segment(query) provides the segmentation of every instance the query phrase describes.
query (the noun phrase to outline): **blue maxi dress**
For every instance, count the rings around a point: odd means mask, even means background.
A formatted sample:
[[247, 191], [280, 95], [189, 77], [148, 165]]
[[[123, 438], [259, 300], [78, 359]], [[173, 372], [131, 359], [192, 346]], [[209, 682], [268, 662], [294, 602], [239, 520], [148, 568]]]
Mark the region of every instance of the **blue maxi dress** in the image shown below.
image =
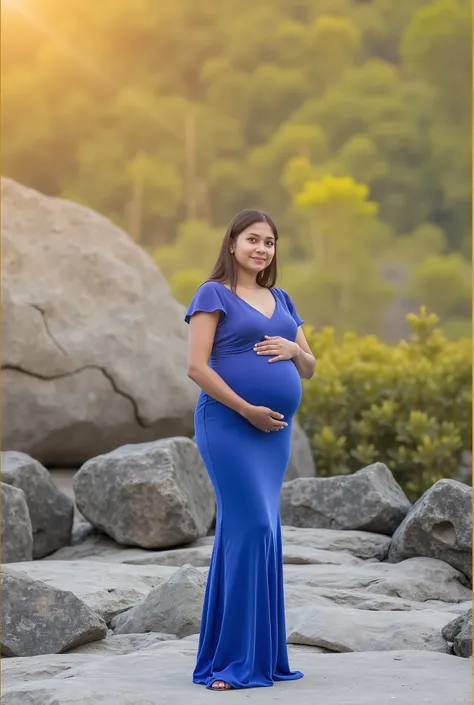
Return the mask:
[[214, 399], [201, 390], [194, 414], [196, 442], [215, 491], [217, 508], [215, 537], [205, 592], [196, 665], [192, 677], [193, 682], [210, 688], [215, 680], [224, 680], [234, 688], [270, 687], [276, 681], [300, 679], [304, 673], [290, 669], [287, 653], [280, 512], [280, 494], [290, 455], [293, 417], [300, 403], [302, 391], [301, 378], [292, 359], [269, 363], [270, 356], [257, 354], [252, 347], [267, 335], [295, 340], [298, 327], [302, 322], [287, 291], [274, 287], [270, 289], [275, 299], [275, 308], [271, 317], [267, 317], [221, 283], [207, 281], [197, 290], [184, 318], [187, 323], [195, 312], [220, 310], [220, 314], [209, 364], [235, 392], [251, 404], [265, 406], [283, 414], [288, 426], [279, 431], [267, 433], [258, 429], [238, 413]]

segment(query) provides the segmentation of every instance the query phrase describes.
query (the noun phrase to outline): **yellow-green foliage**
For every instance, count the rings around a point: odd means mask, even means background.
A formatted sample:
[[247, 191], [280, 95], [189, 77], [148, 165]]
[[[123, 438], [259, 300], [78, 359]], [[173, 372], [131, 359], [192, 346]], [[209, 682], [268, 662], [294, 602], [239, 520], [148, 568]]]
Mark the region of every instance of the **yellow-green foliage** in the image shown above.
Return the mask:
[[460, 463], [460, 451], [471, 447], [472, 430], [471, 409], [472, 359], [470, 339], [448, 342], [437, 325], [438, 317], [422, 308], [419, 315], [411, 314], [408, 319], [414, 333], [409, 341], [402, 341], [396, 346], [388, 346], [374, 336], [359, 337], [348, 332], [338, 344], [333, 329], [327, 328], [318, 333], [309, 327], [306, 331], [308, 341], [317, 360], [316, 373], [312, 379], [304, 381], [304, 393], [298, 416], [302, 426], [311, 439], [318, 475], [322, 476], [349, 473], [375, 461], [385, 462], [412, 501], [417, 498], [439, 478], [455, 476]]

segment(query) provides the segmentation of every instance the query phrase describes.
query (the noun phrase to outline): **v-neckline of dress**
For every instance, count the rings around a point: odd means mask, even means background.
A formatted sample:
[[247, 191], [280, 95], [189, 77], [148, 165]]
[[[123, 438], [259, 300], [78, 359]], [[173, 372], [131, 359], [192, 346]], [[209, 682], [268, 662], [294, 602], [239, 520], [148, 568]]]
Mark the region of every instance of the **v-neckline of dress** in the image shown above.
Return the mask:
[[276, 312], [278, 305], [278, 299], [271, 287], [267, 287], [271, 293], [275, 301], [275, 306], [271, 316], [267, 316], [260, 310], [253, 306], [240, 296], [236, 293], [231, 290], [231, 289], [221, 282], [219, 282], [224, 288], [250, 308], [262, 316], [268, 321], [272, 320]]

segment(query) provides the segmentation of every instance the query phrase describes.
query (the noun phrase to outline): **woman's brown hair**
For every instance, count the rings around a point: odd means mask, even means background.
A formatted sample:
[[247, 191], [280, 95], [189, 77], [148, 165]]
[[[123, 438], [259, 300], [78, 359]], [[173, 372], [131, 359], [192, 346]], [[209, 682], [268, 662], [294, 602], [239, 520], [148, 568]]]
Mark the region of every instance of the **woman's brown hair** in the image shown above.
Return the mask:
[[275, 240], [275, 249], [274, 256], [269, 266], [257, 274], [257, 282], [260, 286], [269, 288], [275, 285], [277, 278], [277, 252], [276, 245], [278, 238], [278, 232], [275, 224], [268, 214], [262, 211], [250, 209], [245, 209], [236, 214], [229, 224], [226, 231], [216, 263], [207, 281], [216, 281], [222, 283], [229, 282], [232, 291], [235, 293], [237, 282], [237, 267], [234, 256], [230, 252], [231, 246], [239, 235], [254, 223], [259, 223], [264, 222], [269, 225], [273, 233]]

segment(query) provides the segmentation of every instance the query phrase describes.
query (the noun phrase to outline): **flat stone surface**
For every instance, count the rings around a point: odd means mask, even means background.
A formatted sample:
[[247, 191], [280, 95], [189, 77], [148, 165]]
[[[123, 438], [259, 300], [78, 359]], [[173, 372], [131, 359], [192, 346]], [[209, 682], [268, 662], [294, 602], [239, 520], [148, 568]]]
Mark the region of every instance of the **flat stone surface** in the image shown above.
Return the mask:
[[[442, 561], [428, 558], [414, 558], [396, 564], [384, 563], [364, 563], [352, 566], [340, 565], [284, 565], [285, 591], [291, 592], [294, 599], [285, 606], [300, 606], [299, 595], [304, 604], [311, 603], [311, 588], [322, 588], [334, 590], [364, 591], [368, 599], [372, 594], [420, 602], [431, 600], [455, 603], [467, 601], [472, 598], [471, 590], [459, 581], [464, 578], [461, 573]], [[150, 590], [169, 578], [178, 568], [174, 566], [152, 565], [135, 565], [87, 560], [66, 561], [42, 560], [11, 564], [12, 568], [22, 571], [57, 588], [70, 590], [108, 622], [114, 616], [135, 605], [146, 597]], [[196, 566], [197, 570], [207, 576], [208, 568]]]
[[431, 610], [403, 611], [377, 611], [356, 609], [340, 606], [307, 606], [286, 611], [287, 640], [292, 643], [315, 645], [339, 652], [388, 651], [404, 649], [422, 651], [426, 650], [444, 653], [451, 653], [450, 647], [441, 630], [451, 621], [453, 614]]
[[[111, 635], [101, 640], [82, 645], [68, 650], [67, 653], [72, 654], [92, 654], [101, 656], [106, 655], [123, 655], [131, 653], [136, 653], [140, 651], [149, 651], [165, 641], [178, 639], [176, 635], [152, 632], [144, 634], [129, 634]], [[200, 635], [191, 635], [197, 637]]]
[[[3, 660], [2, 705], [50, 705], [55, 702], [64, 705], [179, 705], [192, 701], [197, 705], [208, 704], [213, 696], [206, 687], [192, 683], [192, 672], [195, 664], [197, 647], [195, 640], [185, 640], [158, 643], [152, 650], [121, 656], [98, 656], [74, 654]], [[471, 702], [471, 680], [472, 660], [433, 652], [397, 651], [333, 654], [326, 654], [288, 646], [290, 668], [301, 670], [306, 675], [297, 681], [277, 682], [270, 688], [236, 689], [231, 697], [234, 703], [279, 703], [286, 705], [295, 697], [301, 705], [412, 705], [467, 705]]]
[[[79, 544], [62, 548], [46, 558], [50, 560], [71, 560], [86, 559], [103, 562], [113, 562], [137, 565], [163, 565], [179, 567], [187, 563], [203, 567], [209, 566], [213, 548], [213, 540], [205, 544], [197, 545], [197, 541], [187, 547], [165, 550], [150, 550], [132, 547], [124, 547], [104, 535], [89, 537]], [[355, 565], [362, 563], [363, 559], [351, 554], [348, 550], [337, 550], [333, 551], [295, 543], [283, 544], [283, 563], [290, 564], [308, 565], [315, 564]], [[372, 562], [377, 558], [370, 558]]]
[[364, 590], [367, 594], [374, 593], [418, 601], [439, 600], [446, 602], [458, 602], [470, 600], [472, 596], [471, 590], [461, 582], [466, 579], [461, 573], [446, 563], [436, 559], [424, 558], [413, 558], [396, 564], [384, 563], [366, 563], [355, 566], [325, 565], [308, 565], [304, 566], [284, 565], [285, 585], [296, 587], [301, 586], [356, 590]]
[[[300, 564], [325, 563], [355, 564], [361, 561], [381, 561], [388, 555], [390, 537], [369, 532], [305, 528], [282, 526], [283, 559], [284, 563], [296, 563]], [[181, 566], [188, 562], [196, 566], [208, 566], [214, 541], [214, 535], [208, 535], [172, 549], [164, 550], [153, 550], [121, 545], [104, 534], [97, 534], [89, 537], [76, 545], [63, 548], [48, 556], [47, 560], [72, 560], [83, 559], [138, 564], [155, 564]]]

